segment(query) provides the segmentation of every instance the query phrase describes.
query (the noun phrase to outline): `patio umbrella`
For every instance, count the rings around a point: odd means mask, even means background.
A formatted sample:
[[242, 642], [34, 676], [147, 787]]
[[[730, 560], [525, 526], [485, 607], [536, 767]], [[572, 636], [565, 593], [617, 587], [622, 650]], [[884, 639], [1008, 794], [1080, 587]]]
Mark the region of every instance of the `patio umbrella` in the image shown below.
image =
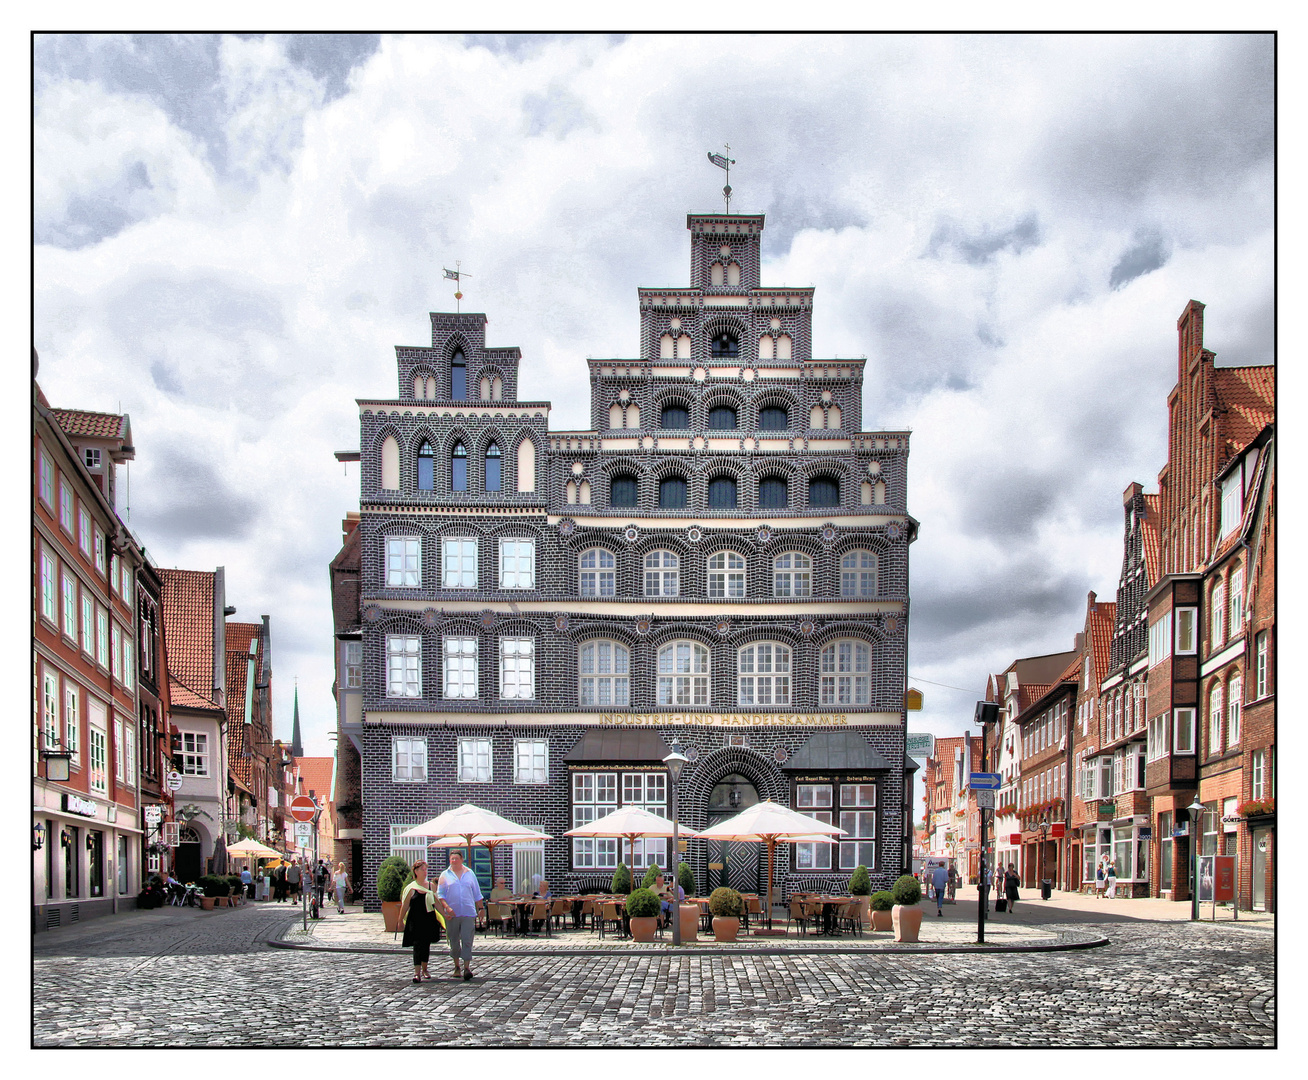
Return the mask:
[[728, 820], [700, 831], [699, 836], [703, 839], [766, 843], [768, 851], [767, 921], [771, 930], [773, 869], [775, 847], [778, 842], [817, 842], [816, 837], [847, 836], [846, 831], [797, 812], [768, 800], [751, 806]]
[[401, 835], [405, 837], [428, 837], [438, 841], [433, 846], [451, 847], [484, 846], [488, 848], [492, 861], [494, 848], [501, 845], [533, 840], [552, 839], [550, 835], [530, 829], [472, 803], [467, 803], [411, 828]]
[[254, 839], [245, 839], [231, 845], [226, 849], [229, 855], [258, 858], [280, 858], [280, 854], [274, 849]]
[[[639, 837], [653, 837], [670, 838], [673, 834], [673, 822], [642, 808], [627, 805], [599, 819], [565, 832], [564, 836], [625, 839], [629, 841], [631, 861], [634, 865], [634, 840]], [[702, 835], [682, 825], [678, 825], [678, 835], [691, 838]]]

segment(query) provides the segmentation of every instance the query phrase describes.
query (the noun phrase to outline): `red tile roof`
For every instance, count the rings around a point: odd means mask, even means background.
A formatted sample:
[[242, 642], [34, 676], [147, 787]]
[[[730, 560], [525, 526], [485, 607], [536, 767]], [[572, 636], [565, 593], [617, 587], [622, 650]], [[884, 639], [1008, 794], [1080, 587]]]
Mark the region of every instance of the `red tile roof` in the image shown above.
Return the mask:
[[1146, 566], [1147, 588], [1152, 588], [1162, 577], [1160, 522], [1161, 506], [1161, 494], [1147, 494], [1143, 496], [1145, 504], [1145, 515], [1141, 520], [1142, 546]]
[[170, 705], [186, 708], [205, 709], [216, 709], [215, 703], [197, 694], [174, 677], [169, 675], [169, 691]]
[[1273, 422], [1275, 417], [1275, 365], [1240, 367], [1214, 368], [1214, 383], [1219, 403], [1228, 410], [1224, 423], [1225, 434], [1239, 449], [1245, 447], [1268, 424]]
[[122, 415], [70, 409], [50, 409], [63, 431], [70, 437], [115, 438], [125, 436], [124, 419]]
[[161, 608], [173, 705], [213, 709], [217, 704], [214, 688], [214, 572], [160, 568], [161, 588]]
[[[253, 758], [245, 756], [247, 749], [245, 735], [245, 709], [249, 648], [250, 642], [259, 639], [261, 625], [227, 621], [225, 634], [227, 682], [226, 704], [228, 719], [228, 750], [232, 771], [247, 788], [253, 783]], [[262, 646], [262, 641], [256, 656], [261, 658]], [[256, 664], [256, 680], [259, 675], [259, 668]]]
[[1115, 625], [1115, 610], [1116, 606], [1114, 602], [1096, 602], [1094, 606], [1087, 611], [1086, 631], [1093, 655], [1093, 679], [1095, 687], [1105, 678], [1110, 666], [1111, 643]]
[[329, 757], [299, 757], [294, 759], [294, 764], [300, 773], [299, 793], [306, 794], [313, 792], [320, 806], [325, 804], [330, 795], [333, 771], [333, 759]]
[[1019, 686], [1019, 713], [1025, 712], [1033, 704], [1049, 692], [1053, 684], [1041, 684], [1029, 683]]

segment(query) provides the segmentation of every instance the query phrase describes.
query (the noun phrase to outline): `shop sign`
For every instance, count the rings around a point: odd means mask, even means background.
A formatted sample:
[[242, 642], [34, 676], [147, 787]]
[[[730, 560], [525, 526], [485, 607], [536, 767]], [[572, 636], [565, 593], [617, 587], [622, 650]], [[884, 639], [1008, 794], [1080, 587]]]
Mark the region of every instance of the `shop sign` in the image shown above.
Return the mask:
[[147, 824], [153, 826], [157, 826], [162, 819], [162, 806], [155, 804], [149, 804], [144, 807], [144, 814]]
[[738, 726], [779, 726], [783, 727], [826, 726], [845, 726], [851, 723], [848, 714], [774, 714], [770, 713], [736, 714], [691, 713], [687, 714], [660, 713], [652, 714], [621, 713], [617, 714], [603, 714], [598, 717], [599, 724], [619, 726], [710, 726], [715, 727]]
[[1152, 826], [1141, 826], [1138, 830], [1138, 839], [1143, 840], [1152, 840]]
[[85, 799], [75, 794], [65, 792], [62, 796], [62, 809], [66, 812], [73, 813], [89, 817], [95, 817], [98, 810], [98, 803]]
[[1056, 839], [1065, 837], [1065, 822], [1053, 822], [1050, 828], [1050, 837]]

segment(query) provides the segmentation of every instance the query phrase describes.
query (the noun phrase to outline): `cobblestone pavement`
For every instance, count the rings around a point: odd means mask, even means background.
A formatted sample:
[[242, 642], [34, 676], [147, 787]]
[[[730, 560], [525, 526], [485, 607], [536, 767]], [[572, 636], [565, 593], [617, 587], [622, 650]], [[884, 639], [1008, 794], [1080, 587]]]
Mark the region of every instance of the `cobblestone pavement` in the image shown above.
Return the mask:
[[823, 954], [636, 953], [484, 955], [470, 984], [449, 978], [447, 953], [433, 956], [434, 980], [415, 987], [407, 961], [399, 955], [271, 949], [265, 941], [290, 930], [290, 909], [252, 906], [213, 912], [174, 909], [129, 913], [38, 935], [32, 941], [35, 1045], [118, 1046], [254, 1046], [293, 1045], [669, 1046], [1162, 1046], [1261, 1047], [1274, 1045], [1274, 935], [1230, 926], [1133, 920], [1074, 926], [1108, 935], [1109, 946], [1079, 951], [921, 954], [833, 951]]

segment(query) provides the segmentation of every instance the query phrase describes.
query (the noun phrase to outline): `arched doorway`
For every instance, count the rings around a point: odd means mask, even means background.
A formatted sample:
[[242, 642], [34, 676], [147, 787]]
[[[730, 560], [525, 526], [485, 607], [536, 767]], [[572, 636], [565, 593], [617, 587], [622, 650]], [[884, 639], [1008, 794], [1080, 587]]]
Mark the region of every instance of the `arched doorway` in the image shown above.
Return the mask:
[[194, 881], [202, 875], [201, 861], [201, 839], [196, 829], [183, 825], [179, 830], [179, 842], [175, 851], [174, 872], [177, 878], [184, 883]]
[[[742, 892], [758, 892], [762, 875], [760, 871], [760, 856], [763, 846], [757, 843], [730, 841], [709, 841], [707, 846], [708, 878], [710, 889], [725, 885]], [[748, 778], [738, 773], [732, 773], [723, 777], [710, 794], [707, 812], [707, 825], [712, 826], [730, 818], [744, 809], [760, 801], [757, 790]]]

